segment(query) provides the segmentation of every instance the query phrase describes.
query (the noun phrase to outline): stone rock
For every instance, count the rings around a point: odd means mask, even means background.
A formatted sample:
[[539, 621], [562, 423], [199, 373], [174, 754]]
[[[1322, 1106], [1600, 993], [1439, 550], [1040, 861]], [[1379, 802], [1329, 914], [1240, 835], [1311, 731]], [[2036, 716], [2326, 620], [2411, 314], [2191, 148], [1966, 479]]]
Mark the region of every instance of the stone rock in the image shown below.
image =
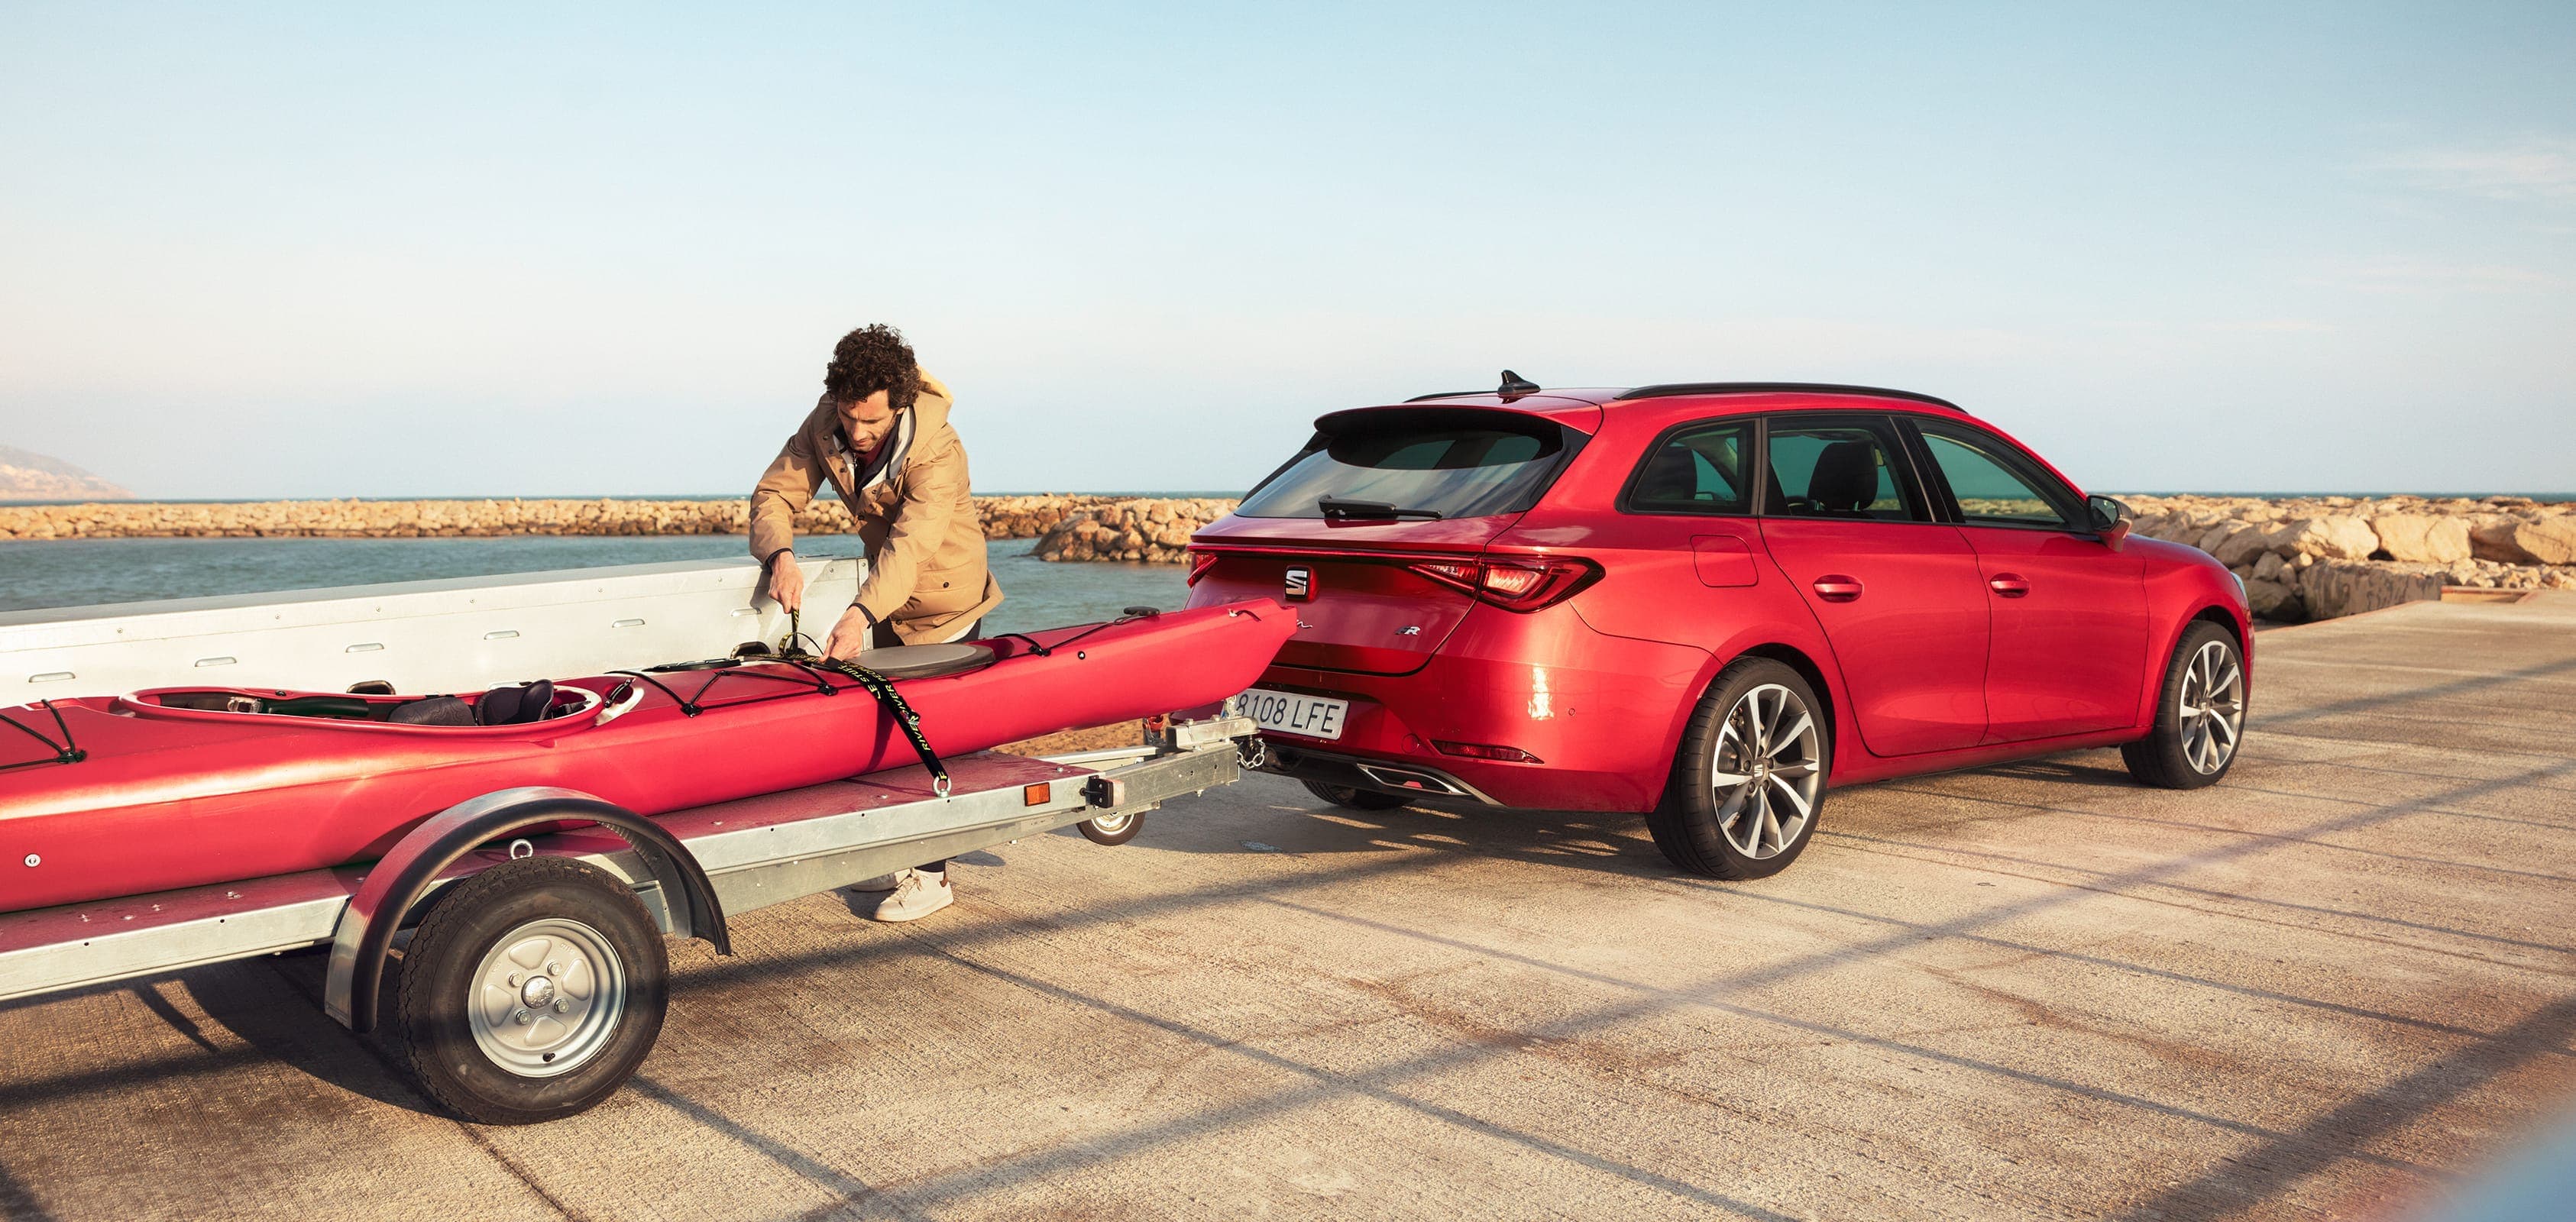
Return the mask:
[[2233, 567], [2252, 563], [2255, 558], [2270, 549], [2270, 534], [2260, 527], [2248, 524], [2235, 524], [2218, 528], [2211, 533], [2216, 539], [2214, 546], [2205, 542], [2203, 549], [2210, 552], [2221, 564]]
[[2267, 581], [2278, 581], [2287, 566], [2279, 555], [2268, 550], [2259, 557], [2253, 567], [2252, 580]]
[[2536, 562], [2553, 565], [2576, 564], [2576, 516], [2557, 515], [2519, 523], [2513, 528], [2511, 537], [2514, 545]]
[[2516, 532], [2526, 523], [2521, 519], [2502, 513], [2485, 513], [2474, 516], [2470, 524], [2473, 556], [2478, 559], [2510, 564], [2537, 563], [2536, 559], [2516, 541]]
[[2389, 514], [2374, 519], [2371, 525], [2379, 540], [2381, 549], [2391, 560], [2446, 564], [2471, 558], [2472, 553], [2468, 524], [2456, 518], [2413, 514]]
[[2299, 573], [2298, 591], [2311, 619], [2326, 619], [2386, 608], [2411, 601], [2439, 600], [2447, 573], [2429, 566], [2330, 560], [2321, 560]]
[[2379, 540], [2368, 523], [2357, 517], [2337, 514], [2293, 519], [2283, 523], [2268, 534], [2268, 547], [2286, 558], [2304, 555], [2325, 559], [2364, 560], [2379, 548]]
[[2288, 585], [2278, 581], [2258, 578], [2244, 583], [2253, 615], [2258, 618], [2280, 622], [2296, 622], [2305, 618], [2305, 609], [2298, 592]]

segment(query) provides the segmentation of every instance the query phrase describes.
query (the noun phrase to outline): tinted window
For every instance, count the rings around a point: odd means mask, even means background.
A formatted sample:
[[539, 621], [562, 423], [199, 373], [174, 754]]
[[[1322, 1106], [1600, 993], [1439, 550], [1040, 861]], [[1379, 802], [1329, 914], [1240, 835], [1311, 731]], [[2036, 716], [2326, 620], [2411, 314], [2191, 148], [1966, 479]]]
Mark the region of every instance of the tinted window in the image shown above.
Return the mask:
[[1803, 427], [1774, 419], [1767, 437], [1771, 482], [1765, 513], [1783, 516], [1899, 520], [1918, 518], [1901, 474], [1890, 457], [1895, 451], [1892, 436], [1883, 428], [1871, 426]]
[[1344, 433], [1303, 454], [1246, 498], [1237, 512], [1247, 517], [1321, 519], [1321, 499], [1376, 502], [1407, 510], [1423, 510], [1451, 519], [1525, 510], [1548, 481], [1563, 446], [1555, 436], [1477, 427], [1414, 427]]
[[1957, 431], [1924, 427], [1924, 440], [1936, 466], [1949, 486], [1965, 522], [2066, 528], [2069, 522], [2043, 490], [2036, 472], [2014, 470], [2025, 467], [1998, 442]]
[[1634, 512], [1747, 513], [1747, 485], [1743, 477], [1750, 430], [1748, 425], [1740, 422], [1687, 429], [1663, 441], [1643, 461], [1635, 478], [1627, 508]]

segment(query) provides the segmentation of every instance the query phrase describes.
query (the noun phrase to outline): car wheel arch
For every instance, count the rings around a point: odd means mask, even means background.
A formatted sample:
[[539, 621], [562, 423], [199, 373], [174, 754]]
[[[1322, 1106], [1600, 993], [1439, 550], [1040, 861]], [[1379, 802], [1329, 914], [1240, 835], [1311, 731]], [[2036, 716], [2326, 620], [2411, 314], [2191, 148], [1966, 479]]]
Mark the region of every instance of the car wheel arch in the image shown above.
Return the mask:
[[2135, 729], [2142, 734], [2151, 732], [2160, 695], [2160, 680], [2176, 649], [2195, 623], [2208, 622], [2224, 630], [2236, 646], [2245, 674], [2247, 696], [2251, 696], [2253, 654], [2250, 625], [2223, 603], [2207, 602], [2191, 613], [2171, 621], [2170, 630], [2160, 634], [2153, 653], [2143, 661], [2147, 669]]
[[1778, 661], [1796, 671], [1805, 679], [1824, 708], [1824, 722], [1829, 744], [1838, 749], [1843, 738], [1840, 721], [1842, 704], [1839, 689], [1823, 667], [1805, 652], [1792, 645], [1773, 642], [1755, 645], [1738, 651], [1736, 657], [1763, 657]]
[[1812, 651], [1786, 641], [1754, 639], [1751, 643], [1738, 643], [1728, 650], [1715, 653], [1680, 706], [1663, 740], [1667, 759], [1680, 747], [1681, 737], [1695, 708], [1728, 665], [1745, 657], [1762, 657], [1778, 661], [1796, 671], [1808, 684], [1824, 707], [1827, 742], [1837, 753], [1848, 739], [1842, 719], [1843, 694], [1835, 676], [1816, 660]]

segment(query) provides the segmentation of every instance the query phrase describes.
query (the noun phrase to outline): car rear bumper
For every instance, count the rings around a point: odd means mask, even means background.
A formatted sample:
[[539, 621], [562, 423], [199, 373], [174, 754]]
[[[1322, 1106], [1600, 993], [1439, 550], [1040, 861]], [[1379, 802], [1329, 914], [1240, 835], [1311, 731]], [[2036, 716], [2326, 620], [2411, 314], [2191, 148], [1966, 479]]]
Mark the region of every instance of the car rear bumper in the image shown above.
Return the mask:
[[[1697, 696], [1710, 656], [1700, 649], [1597, 634], [1567, 605], [1527, 614], [1477, 607], [1419, 672], [1389, 676], [1273, 665], [1260, 686], [1350, 700], [1341, 738], [1322, 740], [1274, 732], [1263, 735], [1279, 761], [1272, 770], [1330, 784], [1401, 794], [1450, 796], [1487, 804], [1523, 808], [1638, 812], [1651, 809], [1662, 793], [1682, 719]], [[1532, 763], [1461, 756], [1456, 745], [1511, 749], [1535, 758]]]
[[1397, 794], [1465, 799], [1488, 805], [1503, 805], [1467, 781], [1439, 768], [1415, 762], [1397, 762], [1311, 749], [1275, 738], [1265, 738], [1266, 757], [1261, 770], [1324, 784]]

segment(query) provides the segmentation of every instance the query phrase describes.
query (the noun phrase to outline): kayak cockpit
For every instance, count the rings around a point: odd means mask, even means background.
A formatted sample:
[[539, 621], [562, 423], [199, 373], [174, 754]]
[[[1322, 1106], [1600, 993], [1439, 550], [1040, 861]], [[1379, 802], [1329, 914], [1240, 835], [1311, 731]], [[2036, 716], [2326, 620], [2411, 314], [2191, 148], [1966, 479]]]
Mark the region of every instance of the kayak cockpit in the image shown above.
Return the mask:
[[477, 694], [420, 696], [302, 692], [224, 688], [153, 689], [118, 698], [115, 711], [145, 717], [204, 715], [286, 717], [344, 723], [421, 727], [486, 728], [524, 725], [588, 715], [610, 701], [589, 687], [540, 681], [530, 684], [496, 687]]

